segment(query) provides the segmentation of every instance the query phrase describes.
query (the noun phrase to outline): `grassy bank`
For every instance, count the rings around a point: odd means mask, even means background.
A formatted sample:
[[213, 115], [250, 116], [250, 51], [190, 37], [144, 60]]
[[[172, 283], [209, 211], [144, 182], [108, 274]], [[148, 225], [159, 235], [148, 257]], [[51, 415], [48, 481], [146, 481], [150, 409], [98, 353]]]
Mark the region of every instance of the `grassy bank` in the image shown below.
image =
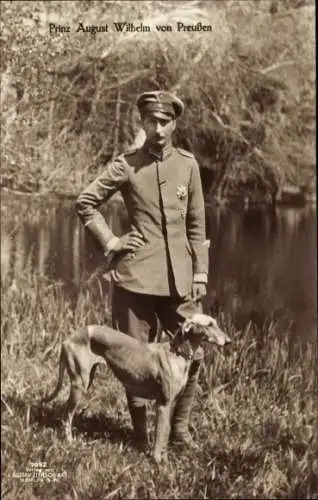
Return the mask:
[[[168, 463], [157, 469], [149, 457], [137, 451], [132, 445], [130, 425], [123, 388], [108, 370], [100, 369], [87, 399], [89, 405], [75, 420], [75, 441], [71, 444], [65, 443], [60, 425], [62, 399], [43, 407], [39, 401], [41, 396], [54, 385], [57, 373], [58, 346], [75, 328], [88, 322], [106, 322], [108, 316], [100, 288], [85, 283], [72, 307], [65, 297], [62, 286], [26, 273], [10, 286], [2, 282], [2, 464], [3, 498], [21, 499], [42, 498], [63, 499], [140, 498], [318, 498], [317, 459], [315, 455], [315, 403], [314, 346], [309, 343], [292, 347], [287, 336], [278, 338], [274, 324], [266, 331], [257, 330], [251, 323], [241, 331], [235, 331], [230, 318], [218, 318], [234, 341], [228, 352], [207, 351], [200, 381], [200, 389], [194, 406], [192, 431], [197, 445], [196, 449], [182, 452], [170, 449]], [[38, 462], [46, 462], [48, 467], [62, 474], [55, 482], [25, 482], [13, 476]], [[149, 414], [150, 428], [153, 436], [154, 411], [151, 405]]]

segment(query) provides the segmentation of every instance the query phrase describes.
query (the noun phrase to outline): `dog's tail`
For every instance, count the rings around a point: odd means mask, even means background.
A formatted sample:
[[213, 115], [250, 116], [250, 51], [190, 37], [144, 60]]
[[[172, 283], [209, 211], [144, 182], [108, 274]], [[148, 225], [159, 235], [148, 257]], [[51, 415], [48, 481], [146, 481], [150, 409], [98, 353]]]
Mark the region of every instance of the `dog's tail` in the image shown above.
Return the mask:
[[49, 394], [42, 399], [42, 402], [49, 402], [54, 399], [58, 395], [61, 390], [63, 382], [64, 375], [66, 367], [66, 356], [65, 347], [66, 346], [62, 345], [60, 354], [59, 363], [59, 372], [57, 384], [54, 390], [51, 394]]

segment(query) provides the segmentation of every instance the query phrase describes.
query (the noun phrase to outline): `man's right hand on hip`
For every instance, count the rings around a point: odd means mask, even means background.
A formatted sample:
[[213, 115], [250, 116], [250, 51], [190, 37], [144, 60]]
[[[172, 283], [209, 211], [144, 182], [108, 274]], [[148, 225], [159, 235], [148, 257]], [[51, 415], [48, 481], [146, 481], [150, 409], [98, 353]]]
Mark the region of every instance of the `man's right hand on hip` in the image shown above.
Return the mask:
[[124, 251], [132, 251], [144, 245], [145, 243], [144, 239], [141, 233], [137, 229], [133, 229], [133, 230], [123, 235], [119, 238], [115, 236], [109, 243], [109, 251], [111, 252], [118, 253]]

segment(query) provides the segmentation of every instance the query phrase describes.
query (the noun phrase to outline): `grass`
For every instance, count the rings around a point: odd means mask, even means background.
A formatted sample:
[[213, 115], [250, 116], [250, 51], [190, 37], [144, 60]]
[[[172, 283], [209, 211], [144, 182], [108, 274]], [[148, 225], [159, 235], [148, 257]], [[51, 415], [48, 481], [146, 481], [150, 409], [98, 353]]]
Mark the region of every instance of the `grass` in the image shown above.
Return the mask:
[[[206, 360], [201, 373], [199, 389], [192, 414], [192, 430], [197, 446], [194, 450], [169, 450], [168, 463], [157, 468], [149, 457], [135, 449], [132, 443], [130, 422], [122, 386], [107, 369], [100, 369], [87, 399], [88, 406], [74, 420], [76, 440], [70, 444], [65, 442], [60, 424], [63, 397], [45, 406], [40, 403], [41, 396], [54, 386], [57, 374], [58, 345], [77, 327], [88, 322], [104, 323], [110, 318], [101, 287], [84, 284], [75, 303], [68, 302], [61, 284], [49, 282], [42, 277], [26, 272], [11, 284], [2, 282], [2, 388], [2, 486], [3, 498], [17, 499], [50, 498], [54, 499], [203, 498], [318, 498], [318, 482], [316, 409], [315, 346], [309, 342], [291, 346], [287, 335], [279, 335], [274, 324], [260, 330], [250, 323], [241, 331], [236, 331], [230, 318], [220, 317], [219, 321], [234, 340], [230, 348], [223, 351], [206, 351]], [[48, 467], [61, 474], [56, 481], [24, 481], [13, 476], [40, 462], [46, 462]], [[154, 407], [149, 404], [149, 425], [153, 437]]]

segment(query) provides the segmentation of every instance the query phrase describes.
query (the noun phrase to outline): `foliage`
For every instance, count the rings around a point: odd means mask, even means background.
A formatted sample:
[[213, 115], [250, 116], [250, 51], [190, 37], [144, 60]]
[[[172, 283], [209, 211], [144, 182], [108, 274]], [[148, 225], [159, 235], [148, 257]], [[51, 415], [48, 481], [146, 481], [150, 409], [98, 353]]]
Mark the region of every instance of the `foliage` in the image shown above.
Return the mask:
[[[189, 1], [180, 6], [180, 2], [152, 0], [147, 2], [59, 2], [2, 2], [1, 69], [3, 184], [25, 190], [77, 192], [102, 169], [108, 160], [133, 145], [140, 126], [134, 103], [137, 94], [144, 90], [161, 88], [178, 92], [185, 102], [186, 110], [176, 134], [176, 143], [194, 151], [202, 168], [208, 169], [207, 183], [212, 183], [211, 192], [226, 195], [244, 188], [275, 192], [279, 186], [287, 182], [300, 186], [313, 184], [314, 174], [314, 2], [287, 0], [276, 2], [246, 0], [221, 2]], [[181, 21], [188, 25], [200, 21], [213, 27], [212, 32], [161, 32], [155, 29], [156, 25], [170, 24], [174, 26]], [[116, 32], [112, 27], [113, 22], [125, 20], [152, 26], [151, 32]], [[79, 22], [89, 25], [108, 24], [110, 28], [107, 33], [75, 33]], [[49, 23], [70, 24], [72, 33], [49, 34]]]
[[[168, 462], [157, 469], [149, 457], [134, 448], [131, 441], [130, 423], [123, 388], [108, 370], [100, 369], [87, 399], [88, 406], [75, 420], [75, 442], [66, 443], [60, 424], [62, 409], [60, 400], [47, 405], [40, 404], [40, 399], [56, 382], [59, 345], [73, 330], [90, 321], [104, 323], [106, 314], [103, 294], [98, 292], [98, 283], [84, 283], [73, 305], [67, 301], [60, 285], [26, 271], [12, 283], [2, 282], [1, 320], [3, 333], [1, 343], [2, 379], [2, 494], [7, 499], [46, 498], [59, 499], [138, 498], [316, 498], [318, 491], [318, 477], [315, 428], [317, 415], [315, 397], [315, 353], [311, 343], [291, 344], [288, 337], [278, 337], [273, 323], [261, 330], [248, 323], [240, 332], [234, 329], [231, 318], [219, 317], [219, 322], [234, 340], [227, 350], [207, 350], [192, 418], [196, 448], [188, 450], [169, 449]], [[12, 476], [39, 462], [46, 462], [53, 472], [67, 473], [55, 482], [24, 482]], [[151, 438], [153, 434], [154, 408], [150, 404], [149, 413]]]

